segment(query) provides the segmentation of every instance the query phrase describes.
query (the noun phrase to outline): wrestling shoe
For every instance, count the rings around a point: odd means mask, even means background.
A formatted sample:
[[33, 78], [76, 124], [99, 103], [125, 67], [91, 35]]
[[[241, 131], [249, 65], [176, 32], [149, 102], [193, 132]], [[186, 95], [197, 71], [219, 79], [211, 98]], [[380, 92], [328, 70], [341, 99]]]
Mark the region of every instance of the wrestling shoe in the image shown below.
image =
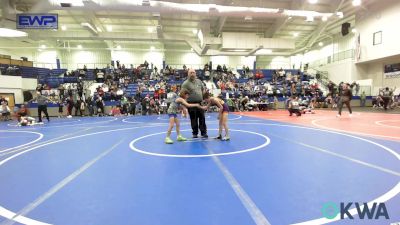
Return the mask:
[[182, 135], [178, 135], [177, 137], [177, 141], [187, 141], [187, 138], [183, 137]]
[[173, 141], [170, 137], [166, 137], [165, 139], [165, 143], [168, 144], [173, 144]]
[[229, 141], [230, 139], [230, 137], [229, 136], [225, 136], [225, 137], [221, 139], [224, 141]]

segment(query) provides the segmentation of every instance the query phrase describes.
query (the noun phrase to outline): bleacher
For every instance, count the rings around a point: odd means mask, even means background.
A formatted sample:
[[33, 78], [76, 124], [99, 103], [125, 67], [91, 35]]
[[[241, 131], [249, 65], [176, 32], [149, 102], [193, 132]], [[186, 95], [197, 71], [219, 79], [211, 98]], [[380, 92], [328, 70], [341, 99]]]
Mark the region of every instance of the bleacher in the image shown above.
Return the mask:
[[[52, 70], [45, 68], [25, 67], [21, 66], [21, 76], [24, 78], [37, 78], [39, 84], [46, 84], [52, 88], [57, 88], [60, 84], [69, 83], [77, 83], [80, 75], [80, 69], [74, 71], [71, 77], [62, 75], [68, 70], [64, 69], [54, 69]], [[175, 70], [180, 76], [171, 75], [166, 77], [166, 83], [170, 85], [181, 85], [186, 78], [184, 74], [184, 70]], [[263, 78], [258, 80], [259, 84], [263, 84], [267, 82], [271, 82], [274, 70], [270, 69], [263, 69], [262, 72], [264, 76]], [[138, 88], [138, 83], [131, 83], [124, 90], [124, 94], [128, 97], [132, 97], [136, 95]], [[96, 77], [93, 69], [88, 69], [82, 79], [85, 81], [94, 81]], [[278, 82], [274, 84], [274, 89], [278, 90], [278, 97], [282, 98], [283, 94], [282, 92], [283, 86], [283, 82]], [[235, 80], [238, 85], [247, 83], [250, 79], [246, 78], [239, 78]], [[146, 90], [141, 93], [142, 98], [147, 95], [153, 96], [155, 92]], [[241, 93], [229, 91], [229, 95], [232, 97], [239, 97]], [[199, 78], [204, 78], [203, 70], [195, 70]], [[290, 72], [292, 75], [299, 74], [299, 70], [285, 70], [286, 73]], [[127, 75], [131, 78], [133, 74], [133, 70], [127, 70]], [[154, 80], [151, 80], [147, 83], [153, 86], [158, 82]], [[150, 74], [152, 70], [147, 70], [145, 71], [141, 71], [141, 73]], [[240, 69], [236, 72], [242, 75], [243, 70]], [[300, 81], [303, 81], [303, 74], [301, 73]], [[242, 94], [246, 95], [250, 93], [244, 92]], [[250, 70], [254, 74], [256, 70]], [[286, 90], [291, 89], [287, 85]], [[271, 98], [272, 96], [269, 95], [265, 97]], [[109, 93], [106, 93], [106, 97], [108, 97]], [[222, 94], [226, 94], [225, 90]]]
[[138, 88], [138, 84], [134, 83], [133, 84], [129, 84], [125, 91], [125, 93], [128, 97], [132, 97], [135, 96]]

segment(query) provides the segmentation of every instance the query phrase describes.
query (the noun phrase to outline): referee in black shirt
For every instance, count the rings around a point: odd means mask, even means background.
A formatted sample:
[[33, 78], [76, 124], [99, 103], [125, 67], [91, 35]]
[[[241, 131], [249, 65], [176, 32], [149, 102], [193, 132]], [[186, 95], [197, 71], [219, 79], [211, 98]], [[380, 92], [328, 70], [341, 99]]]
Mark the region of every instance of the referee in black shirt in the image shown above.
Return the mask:
[[352, 99], [352, 89], [351, 89], [349, 84], [347, 83], [343, 83], [342, 86], [341, 92], [341, 96], [339, 101], [338, 108], [339, 109], [337, 117], [341, 117], [342, 108], [344, 103], [346, 105], [348, 109], [350, 114], [349, 113], [350, 118], [352, 115], [352, 110], [350, 104], [350, 103]]

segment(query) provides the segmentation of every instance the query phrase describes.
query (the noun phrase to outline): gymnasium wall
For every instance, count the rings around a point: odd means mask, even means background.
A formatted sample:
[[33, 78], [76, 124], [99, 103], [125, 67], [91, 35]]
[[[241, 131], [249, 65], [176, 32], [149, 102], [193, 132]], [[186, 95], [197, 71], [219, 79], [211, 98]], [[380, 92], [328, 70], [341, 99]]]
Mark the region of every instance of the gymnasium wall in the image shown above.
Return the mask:
[[205, 66], [204, 65], [210, 61], [210, 57], [208, 56], [199, 57], [195, 52], [177, 52], [167, 51], [163, 54], [165, 55], [166, 64], [171, 65], [176, 68], [181, 69], [181, 65], [185, 64], [188, 68], [201, 69]]
[[115, 60], [113, 61], [119, 60], [121, 64], [125, 64], [126, 67], [130, 67], [128, 66], [133, 63], [134, 67], [144, 63], [145, 60], [150, 63], [153, 63], [153, 65], [160, 69], [162, 67], [164, 55], [162, 52], [156, 51], [134, 51], [132, 50], [128, 51], [121, 50], [117, 51], [111, 51], [111, 60]]
[[37, 81], [36, 79], [32, 79], [24, 78], [17, 76], [8, 76], [0, 75], [0, 93], [13, 93], [15, 98], [15, 104], [19, 104], [23, 103], [23, 90], [34, 90], [37, 86]]
[[38, 49], [17, 50], [15, 51], [0, 49], [0, 54], [12, 55], [13, 58], [18, 59], [22, 56], [26, 56], [31, 60], [33, 60], [36, 67], [51, 68], [56, 68], [56, 59], [59, 58], [61, 62], [61, 68], [66, 68], [70, 70], [81, 68], [85, 65], [89, 68], [103, 68], [113, 60], [118, 60], [123, 64], [128, 67], [132, 64], [136, 66], [143, 63], [146, 60], [152, 63], [159, 68], [162, 68], [163, 60], [165, 60], [167, 65], [179, 68], [184, 64], [188, 67], [198, 69], [203, 68], [204, 64], [212, 61], [213, 65], [224, 64], [232, 68], [241, 69], [243, 65], [253, 68], [254, 62], [257, 59], [257, 67], [264, 69], [272, 69], [281, 68], [288, 69], [292, 68], [291, 57], [281, 56], [199, 56], [195, 53], [190, 51], [175, 51], [171, 50], [159, 51], [157, 49], [153, 51], [135, 50], [111, 50], [98, 48], [98, 50], [75, 50], [60, 50], [44, 49], [39, 51]]
[[[297, 66], [301, 63], [309, 63], [310, 68], [328, 72], [329, 78], [335, 82], [345, 81], [349, 82], [359, 80], [372, 79], [372, 94], [376, 94], [379, 88], [388, 86], [391, 87], [400, 87], [400, 78], [395, 78], [387, 79], [383, 77], [384, 65], [392, 63], [400, 63], [400, 45], [397, 40], [400, 35], [400, 30], [396, 28], [395, 23], [400, 20], [400, 1], [391, 0], [391, 3], [383, 4], [376, 3], [357, 15], [356, 20], [356, 24], [352, 24], [352, 28], [357, 28], [357, 34], [350, 33], [344, 37], [338, 34], [329, 39], [329, 44], [326, 40], [323, 47], [316, 45], [308, 52], [303, 55], [299, 54], [291, 57], [291, 63]], [[356, 57], [348, 57], [352, 53], [349, 52], [337, 55], [338, 53], [353, 49], [356, 49], [356, 38], [360, 33], [360, 46], [361, 52], [360, 59], [356, 61]], [[382, 30], [382, 44], [374, 45], [373, 41], [374, 33]], [[345, 58], [344, 60], [333, 62], [334, 57]]]
[[0, 47], [0, 54], [3, 55], [10, 55], [12, 59], [15, 59], [20, 60], [20, 57], [28, 57], [28, 60], [31, 61], [32, 61], [33, 57], [33, 50], [29, 49], [1, 49]]
[[[357, 28], [360, 33], [361, 53], [361, 57], [360, 61], [367, 61], [379, 59], [395, 55], [400, 55], [400, 46], [399, 41], [400, 31], [397, 24], [400, 19], [400, 1], [396, 0], [392, 0], [389, 2], [385, 2], [385, 4], [379, 4], [379, 1], [372, 7], [368, 9], [368, 12], [356, 17], [357, 21]], [[373, 41], [374, 33], [382, 31], [382, 40], [381, 44], [374, 45]]]
[[286, 69], [292, 69], [293, 67], [294, 64], [296, 66], [293, 68], [297, 69], [300, 68], [300, 65], [296, 65], [293, 63], [292, 65], [292, 61], [291, 57], [281, 56], [257, 56], [256, 61], [257, 59], [257, 67], [259, 67], [262, 69], [277, 69], [281, 68]]

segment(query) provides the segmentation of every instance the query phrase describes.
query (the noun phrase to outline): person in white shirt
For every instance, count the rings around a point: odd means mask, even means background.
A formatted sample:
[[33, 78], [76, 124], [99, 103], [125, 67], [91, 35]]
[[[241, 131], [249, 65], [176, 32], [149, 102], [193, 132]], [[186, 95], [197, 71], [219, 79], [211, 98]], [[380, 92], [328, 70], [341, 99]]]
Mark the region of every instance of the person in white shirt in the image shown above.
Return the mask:
[[7, 101], [3, 101], [0, 107], [0, 110], [1, 116], [4, 121], [11, 120], [10, 118], [11, 112], [9, 107], [6, 102]]

